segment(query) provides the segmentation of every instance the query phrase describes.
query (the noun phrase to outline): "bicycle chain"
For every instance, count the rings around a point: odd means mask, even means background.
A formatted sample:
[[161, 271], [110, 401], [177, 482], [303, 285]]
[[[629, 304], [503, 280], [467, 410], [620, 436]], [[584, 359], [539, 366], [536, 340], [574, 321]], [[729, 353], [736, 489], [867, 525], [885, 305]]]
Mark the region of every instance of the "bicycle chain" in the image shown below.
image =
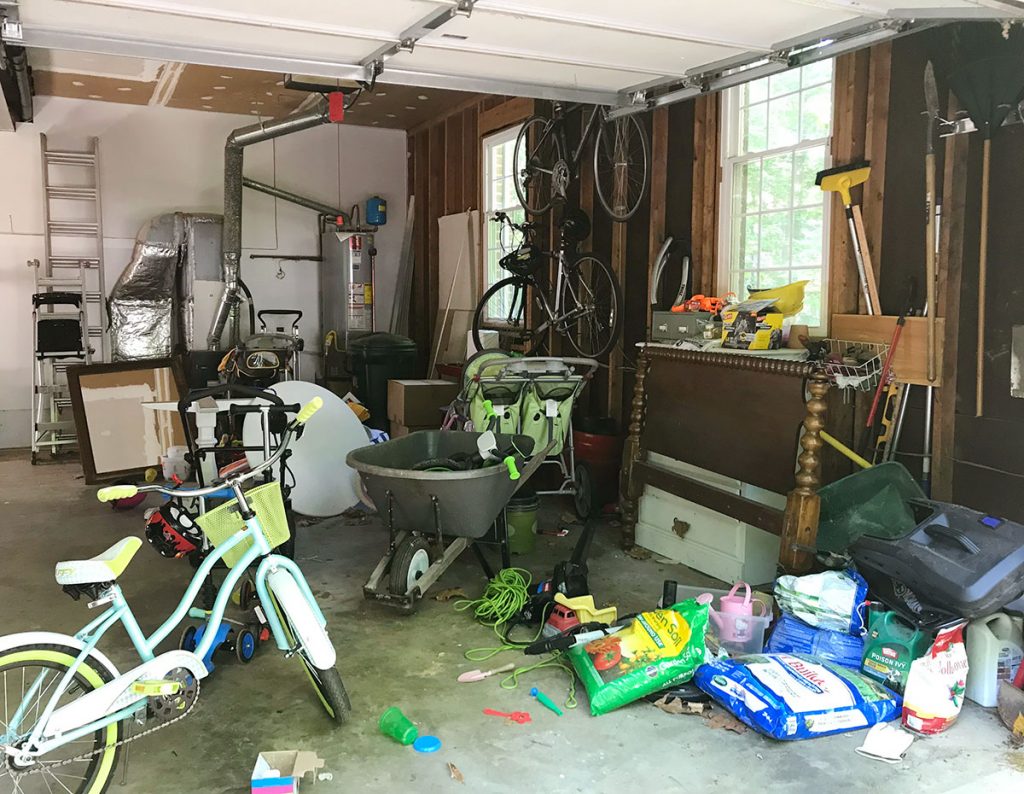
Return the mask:
[[172, 725], [182, 720], [189, 715], [199, 700], [200, 688], [200, 682], [197, 678], [195, 697], [184, 713], [170, 720], [157, 725], [138, 734], [119, 741], [112, 745], [105, 745], [101, 748], [84, 753], [80, 755], [59, 761], [42, 764], [18, 773], [12, 772], [12, 778], [16, 784], [22, 778], [28, 775], [41, 773], [47, 770], [59, 768], [87, 759], [111, 749], [115, 749], [131, 743]]

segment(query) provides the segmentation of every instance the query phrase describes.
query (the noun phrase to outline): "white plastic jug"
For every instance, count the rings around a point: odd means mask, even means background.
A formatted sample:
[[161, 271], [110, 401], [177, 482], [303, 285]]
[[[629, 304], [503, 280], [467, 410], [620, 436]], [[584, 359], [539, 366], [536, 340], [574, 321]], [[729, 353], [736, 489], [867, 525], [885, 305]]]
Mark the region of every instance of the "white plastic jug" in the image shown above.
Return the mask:
[[171, 480], [175, 475], [182, 480], [187, 480], [189, 475], [189, 465], [185, 457], [189, 449], [185, 446], [171, 446], [160, 459], [162, 468], [162, 472], [165, 480]]
[[990, 708], [996, 706], [999, 680], [1012, 680], [1024, 656], [1024, 638], [1020, 621], [1012, 619], [1005, 613], [996, 613], [987, 617], [976, 619], [968, 624], [965, 639], [969, 666], [965, 696], [981, 706]]

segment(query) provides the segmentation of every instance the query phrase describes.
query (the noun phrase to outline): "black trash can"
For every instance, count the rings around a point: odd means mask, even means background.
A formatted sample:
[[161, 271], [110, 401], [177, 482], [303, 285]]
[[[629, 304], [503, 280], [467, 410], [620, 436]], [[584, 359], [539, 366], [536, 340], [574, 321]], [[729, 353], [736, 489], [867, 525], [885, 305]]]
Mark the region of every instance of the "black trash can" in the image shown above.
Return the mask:
[[350, 341], [348, 349], [348, 364], [352, 375], [354, 393], [370, 412], [369, 426], [380, 430], [389, 431], [387, 403], [388, 395], [387, 381], [394, 379], [413, 379], [419, 376], [417, 347], [411, 339], [388, 333], [372, 333]]

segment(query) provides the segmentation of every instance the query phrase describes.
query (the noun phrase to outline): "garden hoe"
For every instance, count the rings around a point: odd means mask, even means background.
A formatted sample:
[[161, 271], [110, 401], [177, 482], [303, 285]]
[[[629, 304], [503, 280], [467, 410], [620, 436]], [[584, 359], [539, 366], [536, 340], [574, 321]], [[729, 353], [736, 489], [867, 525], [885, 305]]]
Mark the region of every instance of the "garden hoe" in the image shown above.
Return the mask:
[[854, 187], [867, 181], [870, 171], [869, 162], [861, 162], [817, 172], [816, 183], [824, 191], [838, 193], [841, 198], [850, 231], [858, 273], [868, 315], [881, 314], [874, 273], [871, 265], [860, 207], [854, 205], [850, 191]]

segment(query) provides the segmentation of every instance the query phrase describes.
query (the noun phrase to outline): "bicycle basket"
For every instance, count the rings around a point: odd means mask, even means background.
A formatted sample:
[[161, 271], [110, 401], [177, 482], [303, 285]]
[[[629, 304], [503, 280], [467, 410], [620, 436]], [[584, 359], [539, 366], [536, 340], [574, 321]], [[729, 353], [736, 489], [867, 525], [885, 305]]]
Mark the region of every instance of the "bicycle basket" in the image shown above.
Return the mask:
[[[246, 492], [246, 499], [256, 514], [269, 545], [274, 548], [287, 541], [290, 535], [280, 484], [274, 481], [251, 489]], [[233, 499], [196, 518], [196, 522], [214, 546], [219, 546], [235, 534], [245, 529], [245, 524], [238, 512], [237, 499]], [[236, 565], [252, 544], [251, 539], [246, 539], [235, 546], [223, 556], [223, 560], [228, 567]]]
[[532, 274], [543, 264], [544, 258], [537, 246], [530, 244], [525, 244], [502, 257], [499, 261], [499, 266], [517, 276], [527, 276]]

